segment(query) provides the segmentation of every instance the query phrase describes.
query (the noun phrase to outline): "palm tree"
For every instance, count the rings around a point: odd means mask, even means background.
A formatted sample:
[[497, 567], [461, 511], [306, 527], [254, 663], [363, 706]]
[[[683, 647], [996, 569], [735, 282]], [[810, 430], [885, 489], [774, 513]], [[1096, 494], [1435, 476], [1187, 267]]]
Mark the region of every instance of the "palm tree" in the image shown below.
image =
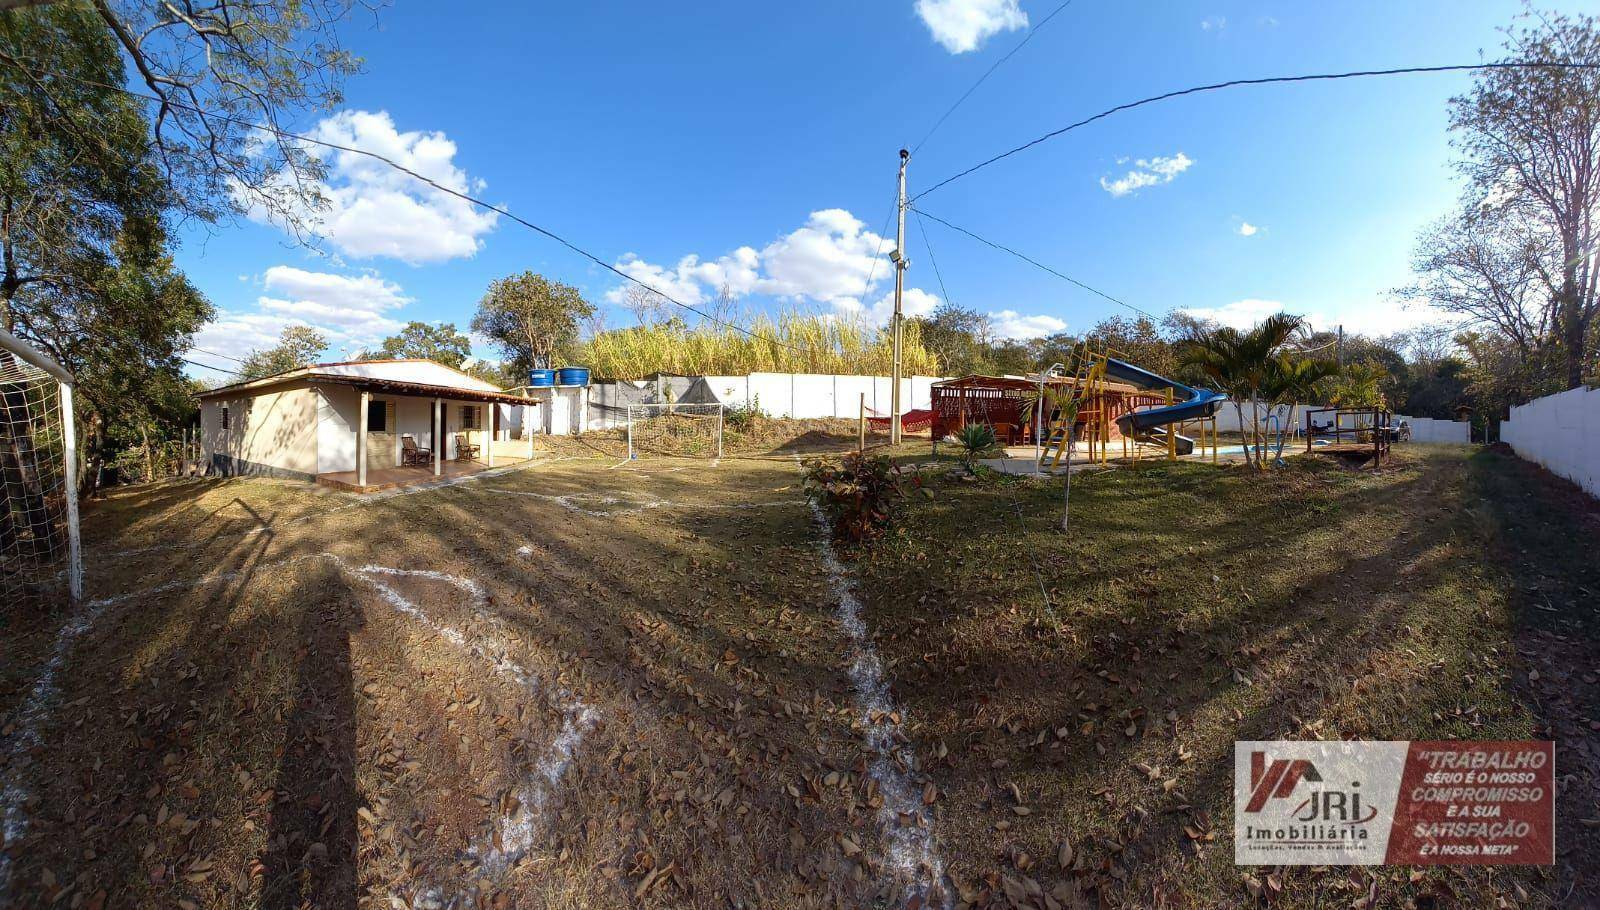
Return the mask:
[[1061, 418], [1066, 424], [1066, 469], [1064, 483], [1063, 515], [1061, 530], [1065, 533], [1069, 528], [1072, 457], [1075, 445], [1074, 439], [1076, 418], [1082, 400], [1069, 394], [1058, 398], [1056, 406]]
[[[1340, 374], [1341, 368], [1335, 361], [1298, 357], [1281, 353], [1270, 363], [1258, 392], [1266, 403], [1270, 413], [1286, 405], [1292, 417], [1293, 404], [1311, 400], [1316, 396], [1319, 385], [1326, 379]], [[1274, 460], [1281, 462], [1285, 436], [1280, 422], [1279, 438]]]
[[[1264, 454], [1260, 448], [1260, 406], [1264, 388], [1277, 368], [1275, 364], [1288, 344], [1305, 325], [1302, 317], [1281, 313], [1267, 318], [1246, 332], [1230, 327], [1220, 327], [1194, 335], [1186, 341], [1181, 356], [1182, 363], [1197, 368], [1212, 384], [1231, 398], [1238, 414], [1242, 433], [1246, 434], [1246, 462], [1256, 469], [1264, 468]], [[1252, 418], [1247, 432], [1243, 414], [1245, 400], [1250, 401]]]
[[1061, 525], [1062, 532], [1068, 530], [1070, 513], [1071, 467], [1075, 443], [1075, 429], [1076, 417], [1082, 402], [1077, 396], [1073, 387], [1052, 385], [1043, 387], [1040, 391], [1028, 390], [1022, 394], [1022, 413], [1030, 413], [1037, 407], [1040, 414], [1048, 414], [1066, 424], [1066, 443], [1064, 451], [1066, 458], [1066, 472], [1064, 488], [1063, 517]]

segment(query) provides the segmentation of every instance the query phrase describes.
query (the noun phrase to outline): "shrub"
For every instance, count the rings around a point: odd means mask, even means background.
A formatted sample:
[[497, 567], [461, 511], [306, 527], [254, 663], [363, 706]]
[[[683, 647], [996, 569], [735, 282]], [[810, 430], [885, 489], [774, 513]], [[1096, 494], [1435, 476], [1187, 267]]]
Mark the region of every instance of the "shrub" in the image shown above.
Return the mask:
[[761, 408], [758, 395], [747, 402], [725, 406], [723, 416], [725, 428], [734, 432], [741, 433], [748, 432], [755, 424], [758, 418], [763, 418], [767, 416]]
[[970, 469], [976, 460], [994, 452], [999, 448], [995, 432], [992, 426], [986, 424], [970, 423], [960, 428], [953, 436], [954, 442], [961, 453], [963, 463]]
[[807, 494], [829, 515], [834, 535], [853, 544], [864, 544], [877, 537], [892, 521], [897, 504], [904, 492], [899, 469], [885, 455], [846, 454], [838, 463], [825, 459], [807, 462], [804, 486]]

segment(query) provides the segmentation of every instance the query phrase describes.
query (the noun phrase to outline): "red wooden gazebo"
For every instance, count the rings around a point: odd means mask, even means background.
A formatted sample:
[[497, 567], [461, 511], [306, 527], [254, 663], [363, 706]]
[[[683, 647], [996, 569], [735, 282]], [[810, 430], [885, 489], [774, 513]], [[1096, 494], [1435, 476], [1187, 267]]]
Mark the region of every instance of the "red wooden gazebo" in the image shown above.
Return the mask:
[[[932, 432], [934, 440], [941, 439], [970, 422], [992, 425], [1002, 445], [1028, 444], [1033, 440], [1035, 417], [1027, 401], [1038, 388], [1038, 380], [1019, 377], [969, 375], [934, 384], [931, 389], [933, 417]], [[1121, 383], [1103, 381], [1096, 384], [1095, 392], [1079, 411], [1077, 423], [1086, 430], [1078, 438], [1090, 439], [1087, 431], [1092, 425], [1102, 443], [1121, 436], [1114, 419], [1122, 414], [1141, 406], [1166, 402], [1162, 398]], [[1074, 377], [1052, 376], [1046, 383], [1055, 388], [1074, 386]]]

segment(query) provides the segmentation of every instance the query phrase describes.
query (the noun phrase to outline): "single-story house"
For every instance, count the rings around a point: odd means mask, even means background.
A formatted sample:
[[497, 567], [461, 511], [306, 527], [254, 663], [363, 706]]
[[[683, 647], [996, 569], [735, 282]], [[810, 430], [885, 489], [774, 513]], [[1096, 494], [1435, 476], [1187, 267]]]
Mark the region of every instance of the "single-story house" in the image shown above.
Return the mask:
[[508, 393], [493, 384], [437, 362], [412, 359], [317, 364], [262, 378], [223, 386], [201, 393], [201, 444], [209, 470], [224, 475], [264, 475], [323, 482], [335, 486], [365, 491], [467, 473], [531, 458], [540, 402], [524, 395]]

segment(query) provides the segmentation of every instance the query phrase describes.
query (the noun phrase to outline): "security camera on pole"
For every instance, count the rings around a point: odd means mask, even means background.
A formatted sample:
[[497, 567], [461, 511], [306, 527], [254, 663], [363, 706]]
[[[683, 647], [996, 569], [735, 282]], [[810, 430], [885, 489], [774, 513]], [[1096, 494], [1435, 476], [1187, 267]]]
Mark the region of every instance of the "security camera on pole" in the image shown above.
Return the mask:
[[892, 382], [891, 405], [891, 444], [898, 445], [902, 440], [901, 405], [902, 349], [902, 300], [905, 270], [910, 265], [904, 254], [906, 195], [906, 170], [910, 155], [909, 150], [901, 149], [898, 180], [897, 223], [896, 247], [889, 255], [895, 267], [894, 306], [892, 321]]

